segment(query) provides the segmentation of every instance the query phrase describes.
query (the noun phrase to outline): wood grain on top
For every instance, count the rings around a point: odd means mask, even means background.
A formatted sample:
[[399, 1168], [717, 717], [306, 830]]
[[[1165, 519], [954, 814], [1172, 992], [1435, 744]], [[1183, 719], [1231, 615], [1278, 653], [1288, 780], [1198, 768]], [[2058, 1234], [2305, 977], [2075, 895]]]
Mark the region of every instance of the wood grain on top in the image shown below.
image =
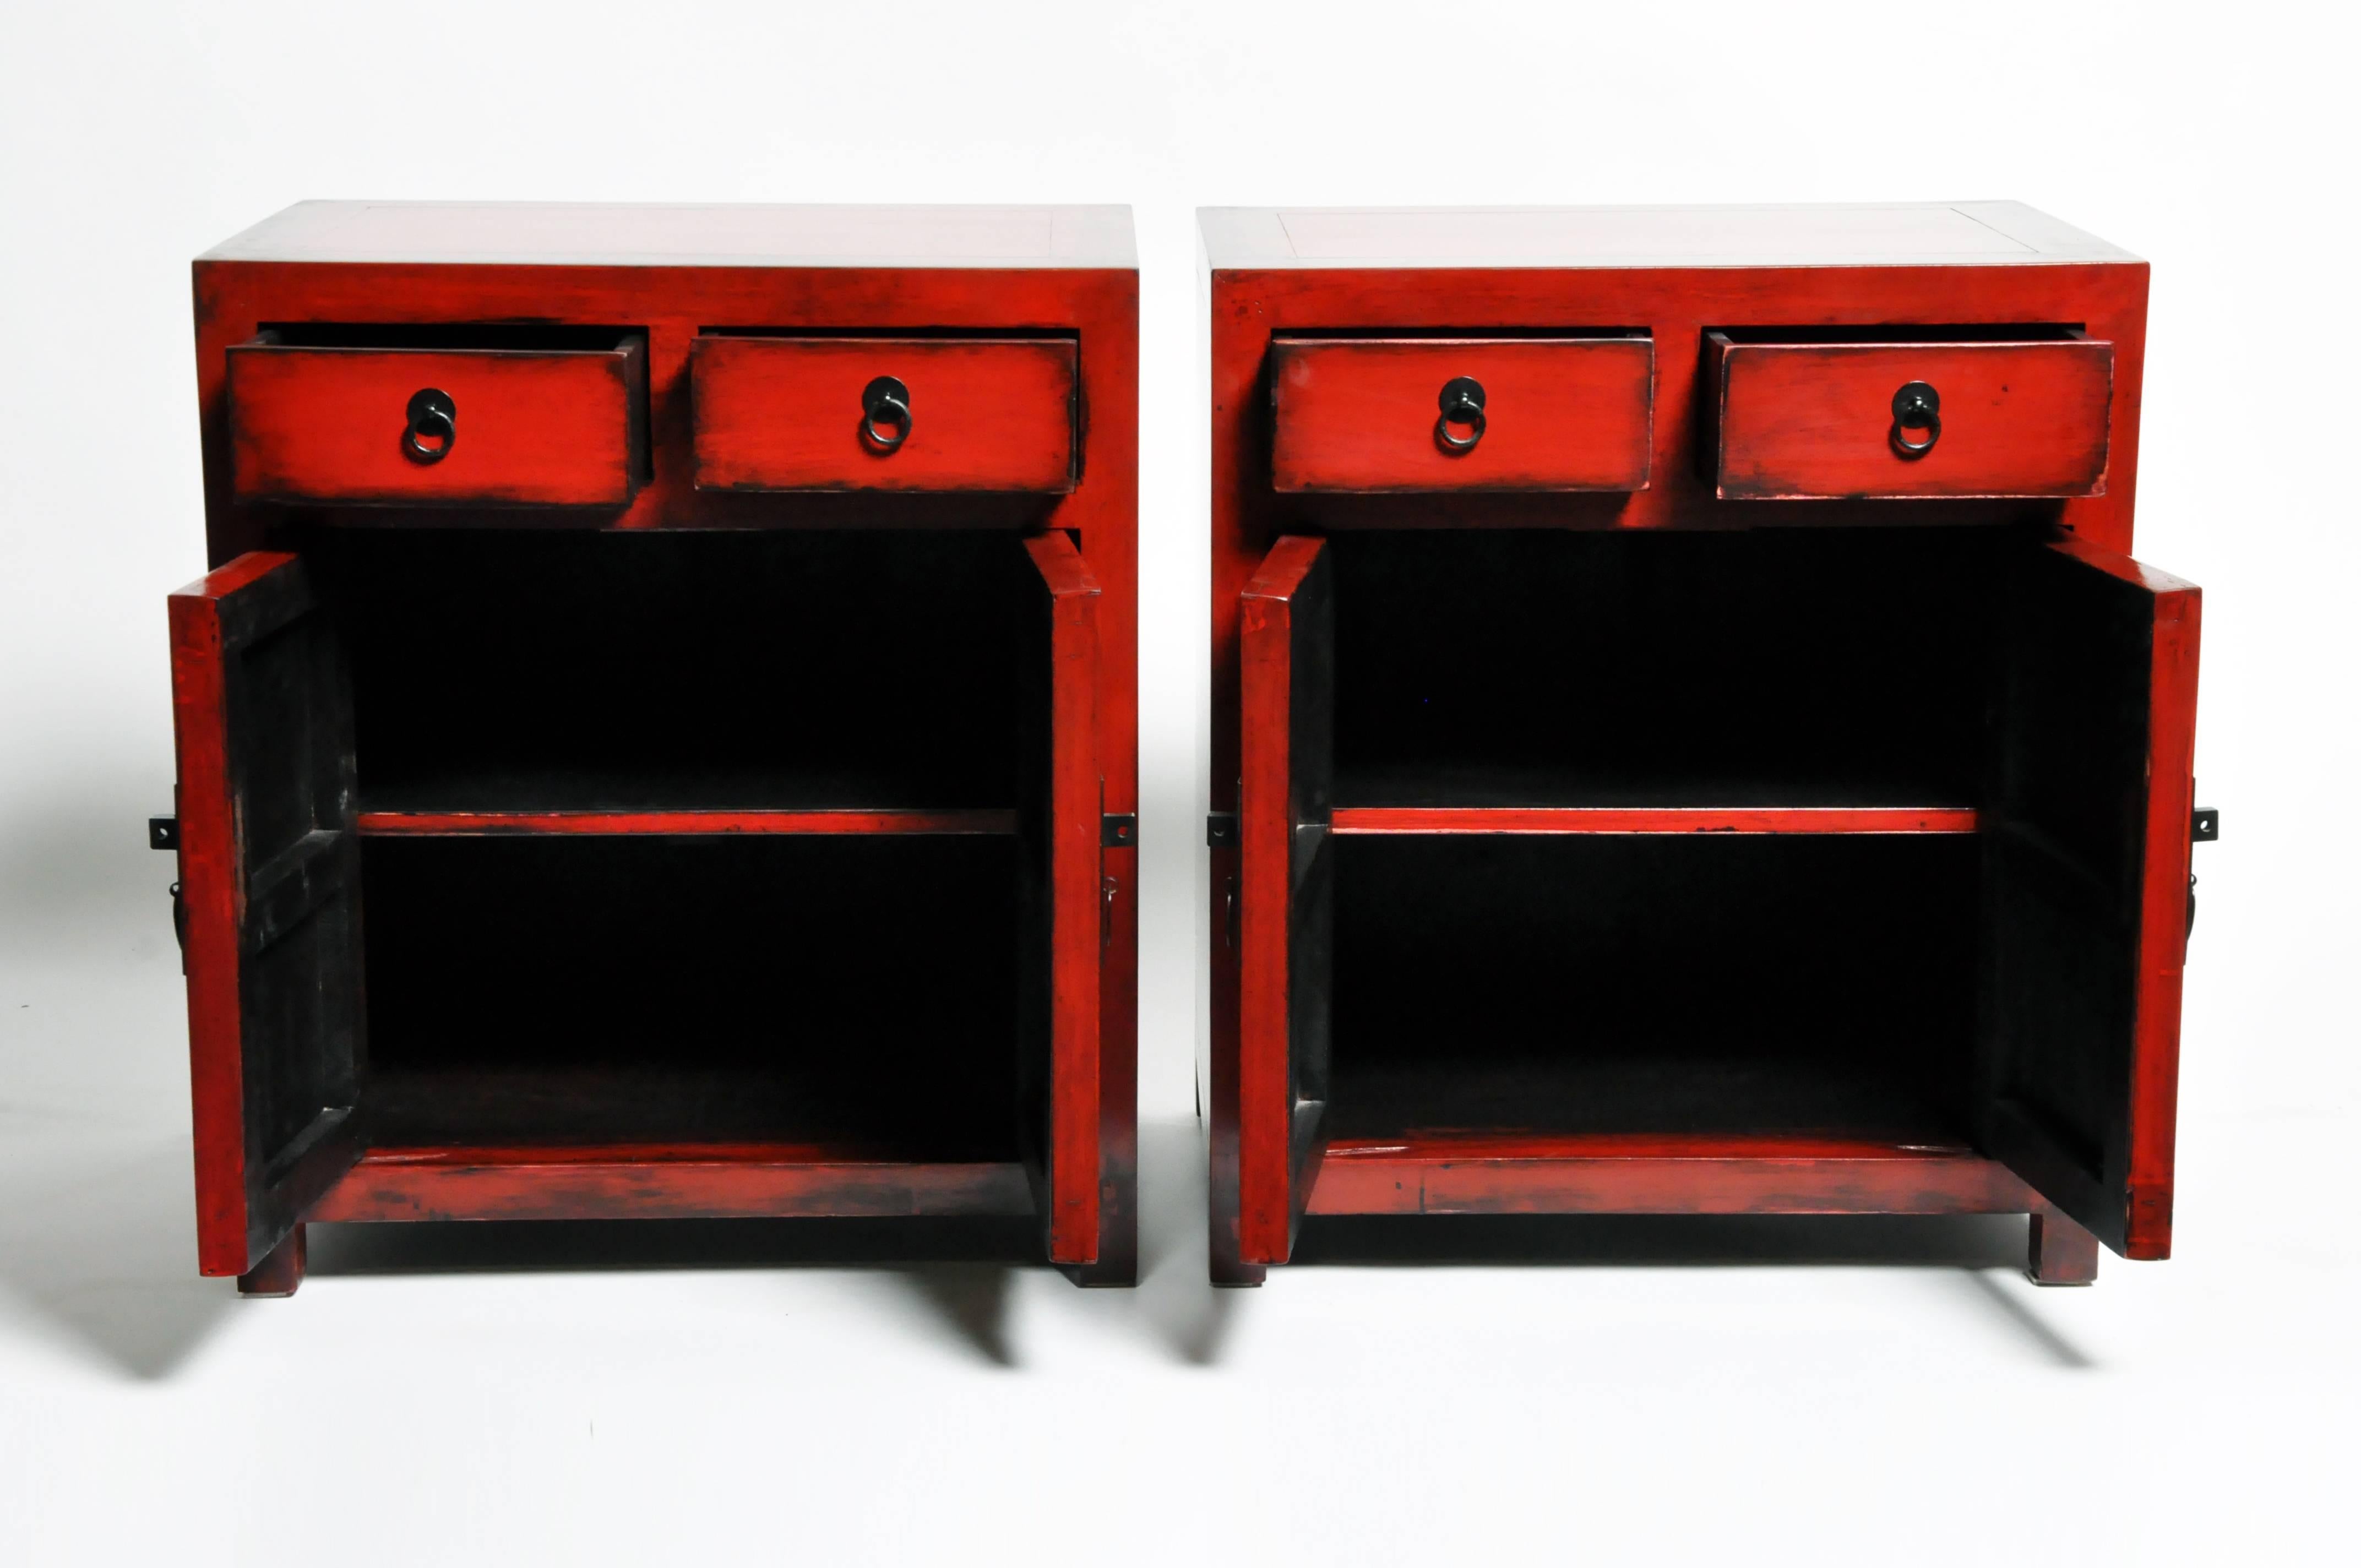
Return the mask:
[[1213, 270], [1426, 267], [1845, 267], [2131, 262], [2137, 257], [2013, 201], [1968, 203], [1520, 208], [1205, 208], [1198, 214], [1205, 257]]
[[333, 263], [632, 266], [1136, 269], [1130, 210], [1123, 206], [791, 205], [307, 201], [290, 207], [206, 252], [199, 260]]

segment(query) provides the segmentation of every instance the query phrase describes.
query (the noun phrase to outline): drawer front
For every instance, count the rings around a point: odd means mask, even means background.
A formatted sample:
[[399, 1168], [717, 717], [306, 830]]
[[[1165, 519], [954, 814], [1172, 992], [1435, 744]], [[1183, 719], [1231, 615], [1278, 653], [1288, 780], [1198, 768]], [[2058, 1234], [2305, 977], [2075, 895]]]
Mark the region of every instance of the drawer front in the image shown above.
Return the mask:
[[645, 465], [645, 341], [634, 334], [609, 349], [382, 348], [287, 345], [266, 335], [229, 350], [227, 383], [236, 494], [239, 500], [342, 504], [621, 506], [630, 502]]
[[696, 486], [701, 489], [759, 491], [959, 491], [1062, 493], [1074, 488], [1078, 347], [1071, 339], [805, 338], [716, 333], [696, 339], [691, 359]]
[[1716, 491], [1721, 499], [1979, 498], [2087, 497], [2104, 494], [2113, 373], [2113, 345], [2075, 336], [2022, 342], [1795, 343], [1737, 341], [1715, 332], [1707, 337], [1717, 397]]
[[1652, 433], [1653, 343], [1643, 336], [1591, 338], [1318, 339], [1279, 337], [1273, 339], [1274, 488], [1282, 492], [1551, 491], [1635, 491], [1648, 487]]

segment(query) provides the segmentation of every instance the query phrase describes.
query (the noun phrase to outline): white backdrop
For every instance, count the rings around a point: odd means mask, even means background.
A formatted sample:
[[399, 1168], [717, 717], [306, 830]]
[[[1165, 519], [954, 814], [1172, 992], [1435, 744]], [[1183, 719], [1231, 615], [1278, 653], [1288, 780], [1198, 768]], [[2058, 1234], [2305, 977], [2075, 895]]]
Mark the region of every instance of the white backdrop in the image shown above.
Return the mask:
[[[783, 5], [78, 5], [6, 0], [0, 23], [0, 1562], [234, 1561], [898, 1562], [1115, 1554], [1120, 1560], [1605, 1561], [2329, 1561], [2356, 1451], [2349, 1176], [2361, 1053], [2350, 997], [2357, 860], [2336, 795], [2355, 779], [2356, 400], [2345, 360], [2355, 160], [2350, 12], [2261, 5], [1369, 4]], [[1986, 199], [2024, 199], [2154, 261], [2138, 554], [2208, 588], [2199, 776], [2226, 838], [2208, 850], [2188, 985], [2177, 1260], [2103, 1266], [2096, 1290], [2037, 1292], [2010, 1273], [2006, 1223], [1581, 1231], [1561, 1266], [1312, 1266], [1218, 1299], [1202, 1286], [1202, 1186], [1190, 1110], [1196, 707], [1203, 654], [1203, 439], [1192, 208], [1198, 204]], [[1142, 263], [1143, 1075], [1150, 1277], [1138, 1293], [1077, 1293], [1053, 1275], [968, 1263], [862, 1268], [701, 1231], [625, 1241], [323, 1236], [296, 1301], [245, 1304], [193, 1272], [181, 997], [163, 886], [141, 822], [171, 800], [163, 595], [203, 568], [187, 261], [299, 197], [1128, 203]]]

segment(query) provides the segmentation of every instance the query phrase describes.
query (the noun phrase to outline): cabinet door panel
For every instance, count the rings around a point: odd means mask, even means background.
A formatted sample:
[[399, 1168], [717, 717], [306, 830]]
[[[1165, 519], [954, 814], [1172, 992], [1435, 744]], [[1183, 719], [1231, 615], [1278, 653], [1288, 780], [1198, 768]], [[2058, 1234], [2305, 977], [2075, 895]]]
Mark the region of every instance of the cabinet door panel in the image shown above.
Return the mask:
[[352, 1111], [363, 1050], [358, 857], [349, 684], [335, 631], [295, 556], [259, 553], [246, 555], [170, 598], [201, 1268], [209, 1275], [244, 1274], [279, 1244], [313, 1201], [358, 1156]]
[[1333, 939], [1333, 856], [1327, 851], [1333, 806], [1334, 634], [1333, 574], [1323, 542], [1310, 537], [1280, 538], [1243, 593], [1241, 646], [1243, 738], [1240, 790], [1240, 1247], [1245, 1263], [1285, 1263], [1317, 1175], [1329, 1072], [1330, 977]]
[[2187, 935], [2194, 728], [2201, 602], [2197, 587], [2074, 539], [2031, 550], [2012, 574], [2003, 647], [1994, 768], [1985, 812], [1984, 1136], [1987, 1148], [2064, 1212], [2125, 1256], [2158, 1259], [2169, 1254], [2181, 980]]
[[1027, 674], [1036, 692], [1026, 750], [1035, 772], [1024, 795], [1027, 891], [1024, 1072], [1028, 1163], [1041, 1203], [1051, 1262], [1076, 1265], [1096, 1262], [1099, 1248], [1100, 1173], [1099, 977], [1103, 928], [1101, 892], [1101, 775], [1097, 751], [1098, 585], [1068, 535], [1055, 532], [1024, 541], [1038, 587], [1035, 656], [1047, 662]]

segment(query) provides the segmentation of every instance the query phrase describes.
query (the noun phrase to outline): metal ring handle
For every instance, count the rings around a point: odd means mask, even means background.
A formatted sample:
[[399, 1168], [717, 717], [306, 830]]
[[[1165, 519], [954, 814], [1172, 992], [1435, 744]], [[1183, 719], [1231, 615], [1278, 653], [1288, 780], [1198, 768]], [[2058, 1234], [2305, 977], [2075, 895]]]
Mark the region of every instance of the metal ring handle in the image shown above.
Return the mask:
[[[1939, 393], [1929, 384], [1915, 380], [1898, 389], [1891, 403], [1894, 422], [1889, 432], [1889, 442], [1896, 455], [1905, 459], [1916, 459], [1928, 453], [1940, 438]], [[1922, 429], [1927, 433], [1923, 440], [1915, 441], [1905, 432]]]
[[[1438, 400], [1441, 412], [1434, 429], [1435, 443], [1446, 453], [1456, 455], [1473, 450], [1486, 433], [1487, 423], [1484, 410], [1487, 396], [1481, 384], [1473, 378], [1464, 376], [1452, 378], [1443, 388]], [[1453, 425], [1468, 425], [1471, 433], [1463, 439], [1454, 433]]]
[[[419, 389], [408, 401], [402, 444], [403, 455], [415, 463], [432, 466], [446, 457], [456, 444], [456, 404], [448, 394], [435, 388]], [[425, 444], [429, 439], [437, 444]]]
[[[872, 379], [862, 394], [863, 414], [861, 432], [863, 442], [880, 455], [890, 455], [908, 439], [913, 422], [908, 389], [898, 378], [887, 375]], [[881, 424], [893, 427], [891, 433], [880, 428]]]

